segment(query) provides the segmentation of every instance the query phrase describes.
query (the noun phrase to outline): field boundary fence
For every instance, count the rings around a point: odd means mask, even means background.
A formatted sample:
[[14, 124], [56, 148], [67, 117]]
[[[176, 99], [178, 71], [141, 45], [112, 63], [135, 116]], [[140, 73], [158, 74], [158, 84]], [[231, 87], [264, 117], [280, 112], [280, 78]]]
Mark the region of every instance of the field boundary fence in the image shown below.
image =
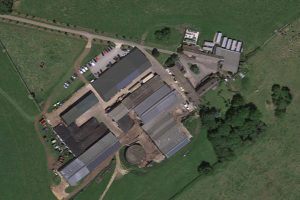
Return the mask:
[[41, 112], [41, 109], [36, 100], [33, 96], [33, 92], [30, 89], [28, 85], [22, 76], [22, 75], [16, 64], [15, 64], [13, 60], [8, 52], [7, 48], [5, 46], [1, 40], [0, 38], [0, 44], [2, 48], [5, 52], [4, 52], [7, 56], [14, 69], [17, 73], [22, 83], [26, 89], [29, 95], [31, 96], [34, 103], [40, 112]]

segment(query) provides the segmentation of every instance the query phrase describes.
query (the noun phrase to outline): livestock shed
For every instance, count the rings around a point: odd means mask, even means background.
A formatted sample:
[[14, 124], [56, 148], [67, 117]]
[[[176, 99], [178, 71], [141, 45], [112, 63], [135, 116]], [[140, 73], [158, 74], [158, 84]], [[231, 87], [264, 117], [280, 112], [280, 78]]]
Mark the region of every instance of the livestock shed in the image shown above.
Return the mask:
[[174, 108], [178, 105], [183, 102], [183, 98], [181, 96], [176, 90], [172, 90], [168, 85], [164, 85], [164, 86], [160, 88], [152, 94], [142, 102], [134, 108], [134, 110], [143, 122], [145, 124], [160, 113], [163, 112], [167, 112]]
[[79, 117], [88, 110], [99, 102], [97, 98], [93, 92], [91, 91], [89, 91], [85, 94], [70, 106], [60, 114], [60, 116], [67, 125], [69, 125], [72, 123]]
[[121, 103], [113, 109], [108, 113], [108, 116], [113, 119], [124, 132], [127, 132], [134, 124], [133, 120], [128, 116], [129, 111], [123, 103]]
[[122, 103], [124, 104], [127, 109], [131, 109], [139, 104], [152, 94], [154, 92], [163, 86], [164, 86], [164, 83], [161, 78], [157, 75], [156, 75], [141, 86], [141, 87], [134, 91], [134, 92], [124, 99]]
[[187, 144], [190, 142], [189, 138], [183, 132], [180, 127], [172, 117], [169, 113], [162, 113], [156, 117], [142, 127], [154, 142], [156, 145], [164, 155], [168, 158], [170, 157], [177, 152]]
[[126, 87], [135, 79], [144, 72], [151, 67], [151, 63], [143, 53], [139, 49], [135, 47], [124, 57], [120, 60], [114, 64], [107, 70], [97, 79], [92, 83], [92, 85], [96, 91], [97, 91], [104, 101], [109, 101], [117, 92]]
[[91, 118], [85, 123], [79, 127], [74, 123], [67, 127], [63, 124], [58, 125], [55, 127], [53, 129], [56, 134], [61, 141], [64, 142], [69, 149], [76, 157], [80, 155], [93, 144], [101, 138], [105, 136], [109, 131], [105, 125], [104, 123], [99, 123], [96, 118]]
[[120, 149], [121, 145], [117, 138], [110, 132], [92, 146], [85, 152], [77, 158], [65, 166], [61, 169], [59, 171], [63, 177], [67, 180], [69, 184], [73, 186], [77, 184], [78, 182], [92, 171], [99, 165], [109, 157], [113, 155], [114, 153]]

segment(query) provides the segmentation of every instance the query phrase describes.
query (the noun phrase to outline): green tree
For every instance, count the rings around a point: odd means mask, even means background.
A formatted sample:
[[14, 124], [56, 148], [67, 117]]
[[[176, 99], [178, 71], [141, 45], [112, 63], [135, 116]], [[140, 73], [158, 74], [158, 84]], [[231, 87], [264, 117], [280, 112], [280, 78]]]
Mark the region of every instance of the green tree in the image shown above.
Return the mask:
[[242, 96], [238, 93], [239, 94], [235, 94], [233, 97], [231, 101], [231, 106], [233, 107], [237, 107], [245, 104], [245, 102]]
[[13, 2], [13, 0], [0, 0], [0, 14], [7, 14], [12, 12]]
[[171, 32], [170, 28], [169, 27], [165, 27], [160, 30], [156, 30], [154, 33], [156, 39], [159, 40], [163, 40], [168, 39]]
[[231, 107], [226, 113], [226, 122], [232, 126], [233, 127], [238, 127], [243, 125], [245, 121], [249, 116], [250, 111], [248, 107], [243, 107], [242, 106], [235, 108]]
[[285, 113], [288, 106], [291, 102], [292, 100], [292, 96], [290, 92], [290, 89], [287, 87], [286, 86], [280, 87], [280, 85], [276, 84], [275, 83], [272, 87], [272, 101], [275, 106], [275, 115], [279, 117], [280, 116], [281, 116]]
[[190, 67], [190, 69], [193, 73], [198, 74], [200, 73], [200, 71], [197, 65], [196, 64], [192, 64]]
[[154, 57], [158, 57], [160, 54], [158, 50], [156, 49], [158, 48], [153, 48], [152, 52], [151, 52]]
[[218, 123], [216, 119], [217, 111], [215, 108], [202, 107], [199, 112], [201, 120], [202, 125], [206, 127], [209, 130], [216, 129], [218, 127]]
[[213, 168], [210, 164], [209, 162], [204, 161], [203, 160], [199, 166], [198, 165], [198, 170], [199, 174], [204, 175], [211, 174], [213, 172]]
[[177, 54], [173, 53], [175, 54], [173, 54], [169, 57], [166, 59], [168, 60], [166, 60], [164, 65], [167, 67], [171, 67], [174, 66], [176, 61], [178, 61], [178, 59], [179, 59]]

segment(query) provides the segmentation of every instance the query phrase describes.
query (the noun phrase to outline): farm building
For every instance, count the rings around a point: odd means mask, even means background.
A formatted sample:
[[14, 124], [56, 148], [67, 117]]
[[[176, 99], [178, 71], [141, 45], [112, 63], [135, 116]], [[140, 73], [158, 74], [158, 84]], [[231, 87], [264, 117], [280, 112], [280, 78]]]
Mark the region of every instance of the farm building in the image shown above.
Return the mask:
[[168, 158], [170, 157], [178, 151], [184, 146], [190, 142], [189, 138], [183, 133], [180, 127], [168, 112], [164, 112], [159, 115], [151, 120], [147, 124], [143, 125], [143, 129], [147, 132], [150, 137], [154, 142], [163, 154]]
[[78, 182], [92, 171], [100, 164], [115, 153], [117, 151], [121, 148], [121, 145], [115, 136], [110, 132], [103, 137], [103, 138], [98, 141], [80, 156], [65, 166], [61, 169], [59, 171], [63, 177], [67, 180], [69, 184], [73, 186], [77, 184]]
[[184, 36], [183, 43], [185, 43], [189, 45], [197, 45], [198, 38], [199, 36], [199, 32], [198, 32], [188, 29], [187, 28]]
[[145, 124], [150, 121], [162, 112], [169, 112], [181, 103], [183, 102], [183, 100], [179, 93], [175, 90], [172, 90], [168, 85], [164, 85], [152, 94], [142, 102], [135, 107], [134, 110], [142, 121]]
[[66, 145], [73, 154], [76, 157], [80, 155], [86, 150], [93, 144], [109, 132], [108, 128], [103, 124], [105, 123], [100, 123], [94, 118], [89, 119], [89, 120], [79, 127], [74, 123], [70, 124], [68, 127], [63, 124], [60, 124], [53, 128], [54, 131], [62, 142], [66, 144]]
[[69, 125], [74, 122], [74, 121], [84, 113], [95, 105], [99, 102], [96, 96], [90, 90], [65, 110], [60, 114], [60, 116], [67, 125]]
[[233, 73], [236, 73], [238, 70], [240, 58], [240, 52], [232, 51], [224, 48], [218, 47], [216, 47], [215, 50], [215, 55], [223, 57], [222, 66], [222, 70], [227, 71], [229, 71]]
[[135, 47], [124, 57], [107, 70], [97, 79], [92, 83], [92, 85], [96, 91], [97, 91], [104, 101], [109, 101], [117, 92], [126, 87], [135, 79], [144, 72], [151, 67], [151, 64], [144, 54], [137, 48]]

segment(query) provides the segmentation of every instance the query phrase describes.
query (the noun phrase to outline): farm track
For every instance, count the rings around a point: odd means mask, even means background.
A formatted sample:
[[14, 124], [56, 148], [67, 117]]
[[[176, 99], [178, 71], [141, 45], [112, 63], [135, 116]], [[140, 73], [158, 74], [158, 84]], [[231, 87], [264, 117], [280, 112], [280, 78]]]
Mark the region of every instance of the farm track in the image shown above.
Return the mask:
[[[13, 16], [7, 15], [0, 15], [1, 18], [3, 18], [18, 21], [24, 23], [31, 24], [37, 26], [54, 30], [58, 31], [65, 32], [78, 35], [81, 35], [85, 37], [89, 40], [96, 39], [104, 40], [113, 42], [117, 44], [124, 44], [132, 46], [136, 46], [139, 48], [148, 49], [152, 50], [154, 48], [152, 47], [139, 44], [130, 41], [115, 39], [117, 38], [108, 37], [97, 34], [93, 34], [85, 31], [81, 31], [68, 28], [61, 27], [48, 24], [27, 19], [20, 17]], [[170, 54], [175, 53], [175, 52], [163, 49], [158, 49], [159, 51], [163, 53]]]

